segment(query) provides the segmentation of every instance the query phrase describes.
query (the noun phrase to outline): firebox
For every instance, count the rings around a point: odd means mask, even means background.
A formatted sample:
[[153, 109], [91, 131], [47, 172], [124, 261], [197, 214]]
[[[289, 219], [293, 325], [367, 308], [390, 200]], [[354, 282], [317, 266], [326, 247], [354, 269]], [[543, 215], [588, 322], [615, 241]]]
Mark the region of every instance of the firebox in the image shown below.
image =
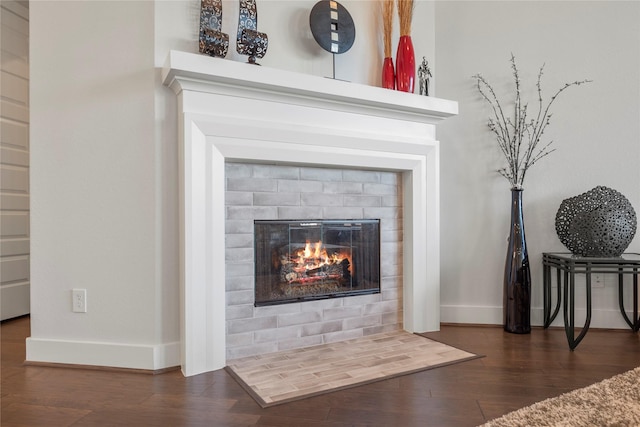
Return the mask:
[[321, 299], [380, 293], [380, 219], [369, 219], [367, 220], [312, 220], [308, 221], [284, 220], [254, 220], [255, 258], [255, 306], [262, 306]]

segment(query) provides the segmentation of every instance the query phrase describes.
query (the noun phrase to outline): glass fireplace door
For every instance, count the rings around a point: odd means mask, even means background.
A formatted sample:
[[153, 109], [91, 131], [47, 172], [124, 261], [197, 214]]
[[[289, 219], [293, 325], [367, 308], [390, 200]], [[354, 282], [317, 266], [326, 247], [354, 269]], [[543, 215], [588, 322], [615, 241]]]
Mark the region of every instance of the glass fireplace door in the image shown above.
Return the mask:
[[380, 244], [379, 219], [369, 220], [265, 221], [254, 221], [255, 255], [255, 302], [256, 306], [366, 294], [380, 292]]

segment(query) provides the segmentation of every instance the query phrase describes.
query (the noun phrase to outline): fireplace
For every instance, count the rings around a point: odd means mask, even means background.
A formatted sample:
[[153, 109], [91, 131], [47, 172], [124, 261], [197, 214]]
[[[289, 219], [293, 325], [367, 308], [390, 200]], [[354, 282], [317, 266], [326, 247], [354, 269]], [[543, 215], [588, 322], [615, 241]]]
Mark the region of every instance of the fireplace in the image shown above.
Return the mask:
[[308, 220], [300, 221], [278, 220], [255, 220], [254, 225], [255, 257], [255, 306], [263, 306], [323, 299], [380, 293], [380, 219], [370, 220]]
[[[439, 143], [436, 138], [436, 125], [459, 111], [456, 102], [270, 68], [250, 66], [242, 63], [190, 53], [171, 51], [162, 73], [163, 82], [177, 94], [177, 104], [167, 109], [177, 113], [180, 140], [180, 340], [182, 372], [188, 376], [223, 368], [228, 359], [241, 356], [227, 353], [233, 344], [252, 343], [256, 354], [338, 340], [354, 338], [351, 327], [364, 325], [359, 333], [376, 333], [376, 328], [364, 331], [372, 318], [389, 316], [388, 308], [397, 309], [392, 320], [409, 332], [438, 331], [440, 322]], [[304, 194], [295, 199], [299, 206], [255, 206], [261, 197], [287, 198], [274, 192], [280, 185], [275, 178], [266, 180], [256, 172], [262, 165], [274, 168], [294, 167], [298, 180], [308, 180], [314, 168], [342, 169], [342, 179], [359, 171], [394, 173], [399, 177], [401, 208], [397, 217], [402, 220], [401, 243], [394, 250], [402, 273], [396, 290], [385, 291], [387, 283], [382, 279], [381, 293], [273, 306], [254, 307], [253, 264], [226, 265], [227, 260], [253, 260], [253, 219], [334, 218], [317, 212], [336, 215], [330, 203], [314, 208], [306, 206]], [[259, 187], [250, 194], [237, 186], [237, 206], [230, 210], [225, 197], [229, 168], [253, 171], [251, 176]], [[381, 241], [385, 241], [388, 226], [393, 226], [395, 216], [381, 222]], [[251, 247], [230, 249], [225, 245], [251, 241]], [[382, 276], [390, 270], [385, 257], [381, 261]], [[362, 187], [370, 186], [374, 195], [381, 183], [371, 185], [364, 179]], [[322, 180], [331, 184], [335, 178], [332, 171]], [[231, 229], [239, 234], [232, 241], [226, 238]], [[365, 210], [378, 209], [366, 207], [368, 196], [360, 195]], [[341, 324], [344, 331], [332, 332], [327, 329]], [[342, 205], [347, 212], [350, 208], [345, 193]], [[380, 218], [368, 211], [362, 218]], [[362, 303], [358, 309], [352, 306], [353, 300]], [[299, 325], [320, 318], [320, 323]], [[349, 212], [339, 218], [354, 218]], [[227, 292], [228, 286], [237, 286], [236, 290]], [[349, 313], [357, 317], [344, 318]]]

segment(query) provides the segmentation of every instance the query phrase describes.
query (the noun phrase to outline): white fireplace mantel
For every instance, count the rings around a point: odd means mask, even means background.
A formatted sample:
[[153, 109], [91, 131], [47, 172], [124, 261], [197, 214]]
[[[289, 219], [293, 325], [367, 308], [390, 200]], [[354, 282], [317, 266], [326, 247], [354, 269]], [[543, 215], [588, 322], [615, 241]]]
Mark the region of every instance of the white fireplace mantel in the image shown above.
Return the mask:
[[435, 138], [436, 123], [457, 113], [458, 105], [454, 101], [422, 96], [177, 51], [171, 51], [162, 72], [163, 82], [177, 93], [180, 146], [181, 298], [181, 362], [183, 373], [187, 376], [222, 368], [226, 365], [225, 346], [226, 330], [225, 307], [225, 222], [225, 162], [241, 161], [259, 163], [343, 167], [402, 172], [403, 179], [403, 327], [410, 332], [438, 331], [440, 319], [439, 224], [439, 143]]

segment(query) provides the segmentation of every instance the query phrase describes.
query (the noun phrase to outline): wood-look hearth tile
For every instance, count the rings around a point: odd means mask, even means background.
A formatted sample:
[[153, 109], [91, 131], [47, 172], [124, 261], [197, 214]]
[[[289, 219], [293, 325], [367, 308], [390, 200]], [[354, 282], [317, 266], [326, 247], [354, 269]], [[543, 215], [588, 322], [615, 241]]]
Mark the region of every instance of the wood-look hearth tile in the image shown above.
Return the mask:
[[334, 382], [341, 381], [353, 381], [353, 376], [349, 374], [344, 372], [334, 373], [333, 375], [320, 378], [317, 377], [309, 380], [293, 381], [290, 383], [300, 390], [304, 390], [315, 386], [319, 384], [330, 384]]
[[258, 357], [251, 357], [230, 361], [229, 366], [241, 380], [245, 382], [267, 404], [340, 388], [424, 369], [432, 365], [442, 365], [458, 359], [466, 359], [474, 355], [402, 330], [395, 331], [307, 348], [296, 349]]
[[[270, 403], [271, 402], [280, 400], [284, 400], [297, 397], [303, 395], [311, 394], [324, 391], [329, 390], [336, 387], [329, 384], [320, 384], [305, 389], [292, 392], [278, 394], [274, 394], [268, 397]], [[264, 400], [267, 401], [267, 399]]]

